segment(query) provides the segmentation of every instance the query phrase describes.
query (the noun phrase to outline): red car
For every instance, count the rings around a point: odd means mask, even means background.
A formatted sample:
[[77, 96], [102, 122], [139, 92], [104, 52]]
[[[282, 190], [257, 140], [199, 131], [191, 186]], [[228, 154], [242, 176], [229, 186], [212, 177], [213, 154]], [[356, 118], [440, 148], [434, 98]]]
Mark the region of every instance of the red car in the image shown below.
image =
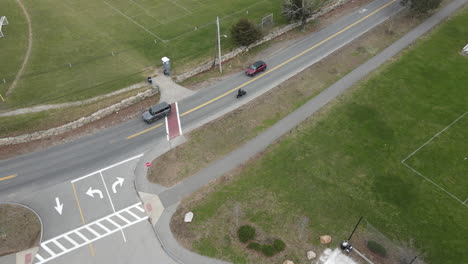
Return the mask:
[[267, 64], [265, 62], [261, 61], [258, 61], [254, 63], [247, 68], [245, 73], [249, 76], [253, 76], [257, 73], [263, 71], [267, 68]]

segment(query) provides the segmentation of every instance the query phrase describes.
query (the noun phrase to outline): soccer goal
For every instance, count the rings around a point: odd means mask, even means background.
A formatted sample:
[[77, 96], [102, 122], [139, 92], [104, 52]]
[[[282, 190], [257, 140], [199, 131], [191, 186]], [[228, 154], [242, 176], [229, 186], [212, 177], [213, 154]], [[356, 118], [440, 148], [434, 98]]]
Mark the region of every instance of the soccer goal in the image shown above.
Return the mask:
[[8, 25], [8, 21], [6, 17], [7, 16], [1, 16], [0, 19], [0, 38], [3, 37], [4, 37], [3, 30], [2, 32], [2, 28], [4, 25]]

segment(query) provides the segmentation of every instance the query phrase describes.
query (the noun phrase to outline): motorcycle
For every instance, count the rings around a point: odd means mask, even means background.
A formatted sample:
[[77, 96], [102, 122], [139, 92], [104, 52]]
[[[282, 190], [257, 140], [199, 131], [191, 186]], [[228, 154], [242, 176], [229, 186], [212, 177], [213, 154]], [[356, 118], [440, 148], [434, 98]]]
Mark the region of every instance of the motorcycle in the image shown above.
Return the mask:
[[245, 90], [241, 89], [238, 90], [237, 99], [245, 95], [246, 95], [247, 92]]

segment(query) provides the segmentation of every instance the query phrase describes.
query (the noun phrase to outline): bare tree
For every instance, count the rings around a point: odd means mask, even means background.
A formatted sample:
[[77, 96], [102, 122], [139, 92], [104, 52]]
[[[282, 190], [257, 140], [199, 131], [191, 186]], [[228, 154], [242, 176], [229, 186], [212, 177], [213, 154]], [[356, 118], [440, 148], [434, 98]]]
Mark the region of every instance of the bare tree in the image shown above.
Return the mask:
[[301, 21], [302, 30], [304, 30], [308, 18], [310, 17], [322, 7], [324, 0], [284, 0], [282, 8], [282, 15], [286, 17], [289, 22], [296, 21]]

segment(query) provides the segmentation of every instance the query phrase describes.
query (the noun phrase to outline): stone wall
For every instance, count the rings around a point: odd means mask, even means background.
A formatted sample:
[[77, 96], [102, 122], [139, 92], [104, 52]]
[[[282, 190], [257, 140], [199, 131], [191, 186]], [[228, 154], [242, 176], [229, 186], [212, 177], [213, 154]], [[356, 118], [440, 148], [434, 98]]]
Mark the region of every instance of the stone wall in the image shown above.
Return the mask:
[[[123, 100], [119, 103], [100, 110], [87, 117], [83, 117], [75, 121], [59, 127], [14, 137], [2, 138], [0, 140], [0, 146], [5, 145], [12, 145], [45, 138], [61, 134], [95, 121], [131, 105], [155, 94], [159, 93], [159, 88], [155, 86], [154, 88], [138, 94], [135, 96]], [[238, 55], [279, 36], [295, 28], [299, 27], [302, 23], [298, 22], [274, 30], [265, 36], [259, 41], [247, 47], [243, 47], [237, 48], [221, 57], [223, 62]], [[200, 73], [209, 70], [212, 66], [212, 60], [206, 63], [197, 67], [191, 71], [185, 73], [174, 77], [176, 82], [180, 82]], [[325, 7], [308, 19], [307, 22], [315, 19], [350, 1], [351, 0], [337, 0], [332, 4]]]
[[[240, 47], [235, 49], [228, 53], [224, 54], [221, 58], [223, 62], [231, 59], [237, 56], [242, 53], [246, 52], [252, 48], [262, 44], [283, 34], [291, 30], [300, 26], [302, 22], [295, 22], [297, 23], [290, 24], [278, 29], [274, 30], [255, 43], [254, 43], [249, 46]], [[209, 61], [197, 67], [190, 71], [174, 77], [175, 82], [181, 82], [193, 76], [208, 70], [212, 68], [213, 62]], [[337, 0], [332, 4], [325, 7], [320, 10], [315, 14], [308, 19], [307, 22], [316, 19], [321, 16], [350, 1], [351, 0]]]
[[46, 130], [18, 136], [14, 137], [0, 138], [0, 146], [5, 145], [10, 145], [28, 142], [29, 141], [41, 139], [61, 134], [80, 127], [84, 125], [100, 119], [104, 117], [143, 100], [144, 99], [159, 93], [159, 89], [156, 85], [152, 89], [148, 89], [147, 91], [139, 93], [132, 97], [125, 99], [118, 103], [105, 108], [98, 111], [89, 116], [81, 118], [77, 120], [59, 127]]

